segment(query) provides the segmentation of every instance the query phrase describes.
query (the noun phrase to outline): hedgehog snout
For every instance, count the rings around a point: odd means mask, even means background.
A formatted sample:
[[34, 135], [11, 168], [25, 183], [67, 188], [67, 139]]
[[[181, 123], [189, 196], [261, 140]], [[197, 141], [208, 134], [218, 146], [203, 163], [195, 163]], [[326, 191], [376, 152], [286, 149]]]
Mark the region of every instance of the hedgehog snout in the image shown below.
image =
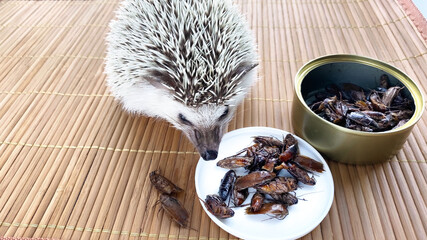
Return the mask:
[[218, 126], [213, 129], [203, 129], [197, 128], [192, 131], [184, 131], [187, 135], [196, 148], [202, 158], [207, 161], [217, 159], [219, 146], [223, 133], [220, 126]]
[[202, 153], [201, 152], [201, 157], [205, 160], [215, 160], [217, 158], [218, 152], [219, 151], [213, 150], [208, 150], [206, 151]]

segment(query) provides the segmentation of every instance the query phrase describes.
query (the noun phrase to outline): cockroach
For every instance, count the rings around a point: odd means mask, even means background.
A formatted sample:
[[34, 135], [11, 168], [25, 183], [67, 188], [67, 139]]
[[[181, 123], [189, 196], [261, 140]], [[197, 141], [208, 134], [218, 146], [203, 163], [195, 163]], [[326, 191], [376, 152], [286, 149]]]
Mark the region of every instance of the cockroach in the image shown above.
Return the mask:
[[258, 185], [262, 184], [271, 180], [276, 177], [276, 174], [272, 172], [264, 171], [255, 171], [248, 174], [249, 175], [242, 176], [238, 178], [237, 179], [235, 183], [235, 187], [237, 191]]
[[393, 101], [398, 95], [402, 87], [396, 86], [386, 89], [388, 90], [383, 94], [381, 101], [382, 99], [383, 104], [387, 106], [387, 107], [391, 107], [390, 106]]
[[353, 105], [360, 109], [350, 109], [348, 110], [357, 111], [355, 110], [367, 111], [372, 110], [372, 106], [371, 106], [370, 102], [366, 101], [363, 101], [359, 100], [361, 101], [356, 101]]
[[267, 146], [274, 147], [283, 148], [283, 142], [280, 140], [274, 137], [262, 136], [261, 136], [252, 137], [255, 139], [253, 141], [256, 143], [262, 144], [263, 146]]
[[352, 120], [353, 121], [362, 126], [369, 127], [376, 129], [380, 128], [379, 127], [378, 123], [376, 121], [366, 114], [365, 114], [362, 112], [352, 112], [347, 115], [348, 119]]
[[343, 83], [342, 86], [343, 92], [344, 92], [350, 96], [347, 96], [348, 100], [352, 101], [353, 102], [366, 99], [363, 88], [360, 87], [360, 86], [350, 83]]
[[273, 172], [274, 168], [274, 167], [278, 161], [278, 159], [276, 158], [269, 158], [271, 159], [267, 159], [262, 167], [262, 170], [267, 170], [265, 171]]
[[176, 222], [179, 226], [184, 228], [188, 228], [189, 222], [189, 215], [187, 211], [181, 204], [178, 200], [170, 195], [164, 193], [160, 195], [159, 201], [161, 204], [163, 210], [170, 216], [172, 220]]
[[217, 217], [222, 219], [224, 218], [228, 218], [234, 216], [234, 211], [226, 205], [218, 195], [214, 194], [212, 195], [207, 195], [205, 200], [201, 200], [204, 204], [207, 210], [212, 214]]
[[383, 112], [387, 111], [387, 107], [382, 101], [378, 95], [375, 92], [371, 94], [369, 98], [372, 104], [373, 109], [377, 111]]
[[174, 184], [169, 180], [163, 176], [157, 173], [157, 171], [154, 171], [149, 174], [149, 176], [150, 180], [156, 189], [163, 193], [169, 194], [177, 193], [183, 191], [183, 190]]
[[279, 194], [288, 192], [293, 191], [297, 188], [297, 181], [295, 178], [289, 177], [276, 177], [276, 178], [269, 182], [255, 187], [257, 190], [263, 193], [270, 194]]
[[392, 128], [393, 129], [395, 129], [402, 126], [410, 120], [408, 119], [405, 119], [401, 120], [396, 124], [397, 125]]
[[291, 160], [297, 155], [299, 151], [298, 146], [297, 144], [292, 144], [294, 145], [289, 146], [286, 150], [279, 155], [279, 160], [283, 162], [286, 162]]
[[293, 146], [294, 146], [298, 147], [298, 142], [296, 138], [291, 134], [287, 134], [283, 141], [284, 141], [285, 146], [285, 150], [290, 147]]
[[296, 163], [301, 167], [302, 167], [311, 171], [315, 171], [320, 173], [324, 171], [323, 163], [321, 162], [319, 162], [309, 157], [303, 155], [299, 155], [292, 161]]
[[253, 161], [253, 157], [231, 156], [233, 157], [228, 157], [218, 161], [217, 164], [218, 167], [229, 169], [234, 169], [242, 167], [247, 167], [251, 165]]
[[270, 195], [274, 200], [284, 204], [288, 206], [293, 205], [298, 203], [298, 198], [294, 195], [288, 192], [287, 193], [279, 194], [270, 194]]
[[230, 194], [233, 187], [234, 183], [236, 179], [236, 174], [233, 170], [229, 170], [224, 176], [221, 181], [219, 189], [218, 194], [223, 201], [225, 201], [228, 197]]
[[254, 212], [251, 207], [246, 208], [246, 214], [265, 214], [273, 218], [275, 218], [279, 220], [283, 220], [288, 214], [287, 205], [281, 203], [277, 203], [269, 202], [271, 203], [266, 203], [262, 205], [261, 209], [257, 210], [259, 211]]
[[249, 194], [249, 192], [247, 188], [239, 191], [235, 189], [235, 186], [233, 189], [233, 203], [235, 207], [242, 205], [243, 203], [247, 198]]
[[265, 199], [265, 195], [264, 194], [257, 191], [252, 197], [251, 202], [251, 203], [250, 207], [252, 212], [256, 212], [260, 210], [263, 204]]
[[299, 181], [305, 184], [310, 185], [315, 185], [316, 181], [314, 178], [309, 176], [307, 172], [302, 169], [298, 167], [294, 164], [290, 164], [290, 166], [288, 166], [287, 171]]
[[372, 111], [368, 110], [369, 111], [361, 111], [362, 113], [367, 115], [373, 119], [377, 121], [380, 121], [386, 118], [386, 114], [385, 114], [381, 112], [376, 111]]

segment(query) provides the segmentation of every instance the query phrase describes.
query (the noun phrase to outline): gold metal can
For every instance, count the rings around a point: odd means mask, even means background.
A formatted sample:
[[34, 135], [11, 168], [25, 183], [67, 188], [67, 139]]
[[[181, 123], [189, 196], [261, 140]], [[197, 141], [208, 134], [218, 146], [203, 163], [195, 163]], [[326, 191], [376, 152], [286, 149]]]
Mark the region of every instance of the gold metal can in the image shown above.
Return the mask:
[[[295, 133], [307, 141], [327, 158], [338, 162], [354, 164], [365, 164], [383, 162], [388, 160], [401, 149], [414, 126], [421, 117], [424, 109], [424, 98], [418, 86], [402, 71], [381, 61], [356, 55], [339, 54], [320, 57], [309, 62], [300, 68], [295, 77], [294, 96], [292, 108], [292, 123]], [[379, 79], [382, 74], [388, 75], [392, 85], [404, 85], [404, 95], [413, 100], [415, 108], [413, 116], [402, 126], [392, 130], [381, 132], [364, 132], [345, 128], [328, 121], [319, 116], [310, 109], [305, 100], [307, 94], [325, 87], [327, 84], [349, 82], [367, 89], [373, 89], [379, 85]]]

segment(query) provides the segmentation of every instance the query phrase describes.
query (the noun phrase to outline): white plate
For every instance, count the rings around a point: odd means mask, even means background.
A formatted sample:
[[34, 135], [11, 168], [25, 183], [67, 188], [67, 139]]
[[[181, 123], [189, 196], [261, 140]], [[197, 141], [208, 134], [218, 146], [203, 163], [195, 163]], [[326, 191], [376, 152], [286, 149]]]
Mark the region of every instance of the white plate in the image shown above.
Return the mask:
[[[323, 158], [315, 149], [302, 139], [294, 135], [299, 144], [300, 154], [308, 156], [324, 164], [324, 172], [315, 174], [316, 184], [311, 186], [300, 183], [298, 188], [295, 192], [299, 200], [297, 204], [288, 208], [289, 214], [285, 219], [279, 220], [263, 215], [245, 215], [245, 207], [233, 208], [236, 214], [232, 217], [227, 219], [219, 219], [208, 212], [201, 201], [201, 204], [208, 216], [219, 226], [226, 231], [235, 236], [244, 239], [263, 239], [276, 240], [293, 239], [301, 237], [312, 231], [322, 221], [329, 211], [333, 201], [334, 187], [332, 176], [329, 167]], [[205, 161], [201, 157], [196, 167], [195, 178], [195, 186], [199, 198], [205, 199], [207, 194], [217, 194], [220, 183], [224, 175], [228, 170], [216, 166], [216, 163], [221, 159], [235, 154], [240, 150], [253, 144], [251, 136], [272, 136], [282, 139], [288, 132], [278, 129], [263, 127], [251, 127], [236, 130], [225, 134], [221, 142], [217, 160], [209, 161]], [[243, 204], [249, 203], [255, 189], [250, 189], [250, 195]], [[237, 175], [242, 175], [244, 170], [236, 171]], [[281, 171], [281, 175], [286, 175], [285, 171]]]

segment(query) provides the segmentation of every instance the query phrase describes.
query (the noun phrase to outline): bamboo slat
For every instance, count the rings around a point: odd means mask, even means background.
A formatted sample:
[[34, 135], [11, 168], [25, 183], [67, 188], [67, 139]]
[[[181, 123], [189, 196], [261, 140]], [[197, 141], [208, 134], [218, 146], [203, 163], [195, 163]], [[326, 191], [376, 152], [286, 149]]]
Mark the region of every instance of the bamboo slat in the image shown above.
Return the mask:
[[[124, 112], [108, 91], [105, 83], [104, 64], [106, 48], [104, 39], [115, 10], [119, 4], [119, 0], [65, 1], [0, 1], [0, 127], [0, 237], [68, 239], [238, 239], [218, 227], [204, 212], [195, 191], [194, 174], [199, 155], [183, 134], [164, 121], [129, 114]], [[294, 77], [300, 67], [311, 59], [328, 54], [343, 53], [362, 55], [378, 59], [400, 68], [419, 84], [424, 95], [427, 96], [427, 45], [423, 23], [407, 0], [236, 0], [236, 4], [244, 14], [257, 40], [260, 64], [258, 82], [238, 109], [227, 130], [253, 126], [265, 126], [279, 128], [292, 132], [291, 117]], [[328, 161], [335, 185], [334, 202], [329, 213], [320, 225], [301, 239], [427, 239], [427, 159], [426, 114], [424, 114], [405, 143], [402, 150], [388, 162], [373, 165], [357, 166]], [[180, 229], [156, 204], [159, 195], [147, 178], [149, 172], [158, 170], [186, 191], [177, 197], [189, 212], [191, 229]]]

